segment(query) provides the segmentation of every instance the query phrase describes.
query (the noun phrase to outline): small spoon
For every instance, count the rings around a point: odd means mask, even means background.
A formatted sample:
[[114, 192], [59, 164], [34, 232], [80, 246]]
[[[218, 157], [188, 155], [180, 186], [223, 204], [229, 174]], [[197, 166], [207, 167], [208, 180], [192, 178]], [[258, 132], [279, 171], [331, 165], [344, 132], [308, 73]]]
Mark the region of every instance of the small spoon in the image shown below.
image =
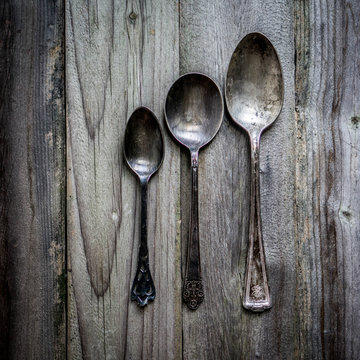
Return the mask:
[[139, 107], [133, 112], [128, 121], [125, 132], [124, 145], [124, 156], [129, 166], [138, 177], [140, 181], [141, 189], [141, 222], [140, 241], [138, 263], [136, 275], [131, 290], [131, 299], [138, 302], [139, 306], [143, 307], [150, 301], [154, 301], [156, 293], [149, 266], [149, 258], [147, 242], [147, 188], [150, 178], [161, 166], [164, 154], [164, 147], [162, 131], [157, 119], [153, 112], [145, 107]]
[[167, 125], [171, 133], [177, 141], [189, 149], [191, 156], [192, 184], [190, 226], [186, 271], [183, 289], [183, 299], [189, 308], [193, 310], [197, 309], [203, 300], [204, 294], [201, 275], [199, 236], [198, 195], [198, 159], [199, 150], [213, 139], [220, 127], [222, 121], [224, 110], [223, 100], [221, 92], [219, 88], [212, 79], [205, 75], [200, 73], [187, 73], [174, 82], [168, 93], [165, 105], [165, 116]]
[[225, 98], [231, 118], [246, 131], [250, 137], [251, 151], [251, 191], [249, 237], [249, 243], [246, 274], [245, 297], [243, 301], [244, 308], [257, 312], [263, 311], [271, 307], [271, 301], [266, 271], [265, 258], [262, 239], [260, 204], [259, 175], [259, 159], [260, 139], [262, 132], [276, 120], [282, 108], [284, 87], [280, 62], [277, 54], [272, 44], [262, 33], [250, 33], [241, 40], [233, 54], [228, 67], [225, 90]]

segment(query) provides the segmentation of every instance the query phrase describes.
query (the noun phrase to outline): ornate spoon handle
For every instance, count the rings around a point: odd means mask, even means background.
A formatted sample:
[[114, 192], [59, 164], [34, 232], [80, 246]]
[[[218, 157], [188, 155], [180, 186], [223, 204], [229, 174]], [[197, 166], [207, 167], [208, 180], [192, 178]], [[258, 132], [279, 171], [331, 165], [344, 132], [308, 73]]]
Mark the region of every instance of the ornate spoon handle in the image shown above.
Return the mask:
[[137, 271], [133, 283], [131, 291], [131, 300], [137, 301], [139, 306], [143, 307], [143, 306], [147, 305], [149, 301], [154, 301], [156, 293], [154, 284], [151, 275], [149, 265], [149, 258], [147, 242], [147, 179], [140, 179], [141, 187], [141, 220], [140, 243], [138, 261]]
[[192, 183], [191, 206], [190, 226], [189, 237], [186, 272], [184, 285], [183, 288], [183, 300], [190, 309], [195, 310], [197, 309], [203, 300], [204, 295], [201, 274], [200, 254], [199, 237], [198, 201], [198, 152], [191, 152], [192, 166]]
[[271, 307], [270, 295], [266, 271], [265, 257], [262, 239], [261, 217], [260, 204], [259, 171], [259, 155], [260, 135], [251, 137], [251, 183], [250, 216], [249, 243], [246, 273], [245, 296], [243, 303], [244, 308], [251, 310], [255, 312], [260, 312]]

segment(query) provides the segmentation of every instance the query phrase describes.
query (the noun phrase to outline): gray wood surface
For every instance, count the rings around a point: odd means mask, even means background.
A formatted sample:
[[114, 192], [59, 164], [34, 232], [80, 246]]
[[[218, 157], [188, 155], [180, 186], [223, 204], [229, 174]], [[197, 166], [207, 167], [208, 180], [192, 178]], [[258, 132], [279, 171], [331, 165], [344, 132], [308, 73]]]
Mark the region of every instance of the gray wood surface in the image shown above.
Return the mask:
[[0, 3], [0, 174], [0, 359], [66, 359], [65, 335], [66, 276], [65, 269], [65, 142], [64, 79], [64, 9], [62, 1], [4, 1]]
[[[293, 10], [287, 2], [270, 0], [250, 2], [218, 1], [198, 1], [184, 2], [181, 6], [180, 58], [181, 72], [193, 70], [202, 71], [212, 75], [220, 84], [224, 85], [227, 67], [233, 51], [243, 36], [252, 31], [259, 31], [267, 35], [277, 49], [282, 66], [285, 86], [285, 98], [283, 110], [277, 121], [262, 137], [260, 156], [263, 235], [270, 287], [273, 303], [272, 310], [259, 314], [254, 314], [242, 309], [242, 302], [246, 260], [249, 211], [249, 143], [244, 133], [233, 125], [227, 116], [216, 139], [200, 156], [199, 188], [200, 192], [200, 233], [205, 293], [205, 304], [195, 313], [183, 310], [184, 358], [193, 359], [273, 358], [278, 356], [287, 359], [293, 358], [296, 332], [294, 301], [296, 290], [295, 264], [294, 222], [293, 207], [294, 167], [294, 128], [293, 115], [294, 111]], [[185, 213], [188, 206], [185, 202], [182, 209]], [[186, 227], [184, 232], [183, 243], [186, 238]]]
[[[358, 277], [360, 266], [359, 132], [360, 128], [360, 3], [356, 0], [295, 0], [291, 1], [269, 0], [160, 0], [154, 1], [122, 0], [4, 1], [0, 8], [0, 359], [238, 359], [357, 359], [360, 351], [360, 281]], [[181, 291], [186, 255], [190, 206], [190, 161], [188, 152], [176, 145], [164, 125], [163, 106], [169, 86], [179, 75], [189, 71], [199, 71], [211, 76], [223, 89], [228, 63], [233, 51], [242, 37], [252, 30], [264, 33], [276, 47], [282, 65], [285, 87], [284, 107], [276, 123], [263, 134], [261, 146], [261, 201], [263, 221], [263, 236], [273, 308], [256, 315], [242, 308], [249, 216], [249, 143], [244, 132], [233, 124], [227, 113], [216, 139], [200, 153], [199, 184], [200, 240], [205, 299], [197, 311], [190, 311], [182, 304]], [[158, 117], [164, 131], [166, 151], [163, 166], [150, 182], [148, 218], [150, 265], [157, 292], [155, 301], [142, 310], [130, 298], [130, 290], [136, 268], [139, 239], [139, 184], [123, 160], [122, 145], [126, 120], [139, 105], [149, 106]], [[67, 296], [65, 286], [65, 217], [67, 225]], [[66, 125], [65, 120], [64, 68], [66, 77]], [[65, 126], [67, 149], [65, 166]]]
[[[332, 2], [234, 1], [213, 1], [171, 2], [164, 16], [162, 1], [152, 6], [130, 3], [116, 11], [106, 11], [106, 5], [94, 9], [79, 2], [80, 13], [72, 18], [71, 34], [67, 39], [73, 48], [69, 47], [68, 84], [78, 81], [77, 90], [67, 88], [72, 103], [83, 92], [82, 129], [76, 136], [71, 126], [75, 121], [69, 104], [70, 145], [73, 180], [68, 189], [76, 189], [78, 198], [82, 184], [86, 186], [86, 204], [79, 202], [68, 213], [83, 215], [95, 242], [104, 241], [97, 236], [95, 229], [104, 234], [111, 229], [105, 222], [106, 207], [111, 204], [107, 199], [101, 203], [105, 210], [93, 212], [91, 184], [102, 172], [92, 175], [96, 166], [92, 166], [99, 147], [107, 146], [100, 137], [92, 152], [91, 126], [85, 131], [102, 105], [107, 74], [102, 69], [112, 69], [115, 61], [123, 65], [111, 78], [113, 87], [119, 83], [124, 88], [119, 107], [110, 104], [107, 110], [116, 112], [121, 119], [113, 120], [118, 129], [114, 143], [121, 144], [124, 120], [138, 104], [154, 105], [147, 97], [158, 93], [155, 106], [159, 116], [166, 89], [179, 72], [198, 71], [209, 74], [223, 87], [228, 61], [239, 40], [249, 31], [260, 31], [268, 36], [278, 51], [284, 73], [285, 99], [283, 111], [274, 126], [264, 134], [261, 151], [261, 193], [264, 239], [273, 308], [262, 314], [252, 314], [241, 308], [247, 247], [249, 193], [249, 144], [244, 133], [233, 125], [227, 116], [217, 137], [200, 155], [200, 234], [205, 301], [195, 313], [180, 305], [180, 266], [184, 269], [188, 232], [190, 193], [190, 173], [189, 156], [183, 148], [179, 152], [169, 140], [173, 168], [165, 162], [156, 184], [158, 194], [172, 194], [164, 203], [171, 204], [172, 214], [168, 208], [160, 210], [164, 224], [156, 217], [156, 224], [173, 235], [151, 249], [159, 257], [154, 270], [160, 269], [159, 283], [167, 285], [168, 314], [157, 312], [162, 305], [162, 296], [144, 311], [144, 320], [150, 311], [160, 325], [168, 328], [170, 342], [159, 344], [163, 339], [151, 322], [143, 321], [136, 306], [112, 292], [112, 308], [127, 314], [127, 324], [119, 326], [117, 336], [132, 340], [117, 344], [118, 352], [128, 358], [156, 358], [181, 357], [187, 359], [250, 358], [354, 358], [357, 350], [357, 326], [351, 314], [358, 312], [356, 272], [359, 252], [354, 241], [358, 236], [356, 184], [357, 149], [356, 145], [358, 65], [358, 5], [353, 2], [336, 5]], [[98, 353], [87, 348], [94, 345], [92, 330], [101, 324], [107, 294], [95, 301], [96, 286], [90, 291], [83, 290], [86, 310], [77, 289], [87, 289], [97, 274], [92, 264], [102, 258], [86, 252], [85, 244], [82, 276], [80, 285], [75, 286], [78, 260], [71, 260], [76, 316], [70, 315], [79, 354], [81, 350], [85, 357], [104, 356], [108, 346]], [[118, 164], [121, 175], [121, 224], [126, 220], [127, 230], [121, 225], [114, 249], [122, 242], [121, 251], [132, 263], [125, 263], [124, 256], [115, 255], [119, 269], [110, 275], [109, 284], [116, 278], [120, 293], [128, 295], [136, 257], [137, 216], [134, 195], [137, 190], [132, 175]], [[98, 316], [87, 330], [82, 329], [80, 317], [97, 310]], [[89, 156], [86, 173], [75, 159], [80, 150]], [[114, 25], [105, 17], [94, 25], [88, 19], [102, 12], [108, 17], [116, 13]], [[104, 321], [103, 335], [109, 343], [113, 337], [112, 326]], [[81, 61], [75, 59], [76, 47], [88, 51]], [[93, 49], [87, 34], [92, 34], [100, 46]], [[69, 72], [70, 66], [77, 61], [78, 76]], [[166, 81], [156, 81], [152, 74], [166, 74]], [[89, 241], [69, 236], [70, 244]], [[172, 266], [162, 264], [159, 249]], [[160, 56], [164, 63], [153, 62], [148, 59]], [[170, 275], [178, 281], [163, 281], [162, 277]], [[169, 32], [158, 31], [156, 25], [162, 29], [165, 23]], [[176, 237], [176, 220], [179, 225], [180, 236]], [[77, 141], [83, 137], [91, 139], [86, 143]], [[80, 254], [70, 248], [70, 257]], [[116, 55], [117, 40], [122, 50]], [[90, 87], [91, 81], [102, 86]], [[108, 143], [111, 138], [104, 129]], [[171, 251], [163, 251], [171, 244]]]
[[295, 199], [297, 278], [297, 306], [299, 317], [299, 349], [318, 358], [335, 359], [353, 359], [358, 357], [360, 346], [358, 335], [360, 327], [358, 320], [360, 308], [359, 294], [360, 284], [358, 277], [360, 262], [360, 250], [359, 241], [360, 231], [359, 216], [360, 212], [359, 189], [359, 106], [360, 50], [359, 46], [360, 26], [360, 5], [358, 1], [331, 2], [327, 1], [314, 1], [304, 4], [298, 1], [295, 8], [296, 24], [296, 109], [295, 113], [296, 129], [296, 178]]
[[176, 2], [160, 1], [155, 4], [132, 1], [66, 1], [66, 55], [68, 142], [68, 245], [70, 278], [69, 291], [69, 321], [68, 354], [70, 358], [102, 359], [137, 358], [170, 359], [181, 356], [180, 244], [178, 220], [180, 165], [179, 150], [167, 135], [165, 139], [166, 152], [162, 167], [149, 183], [148, 234], [151, 271], [157, 292], [156, 301], [145, 309], [139, 309], [136, 304], [130, 302], [130, 289], [136, 269], [139, 240], [139, 184], [131, 171], [125, 166], [122, 153], [124, 131], [127, 119], [136, 107], [142, 105], [150, 107], [163, 123], [163, 103], [167, 89], [178, 74], [178, 8]]

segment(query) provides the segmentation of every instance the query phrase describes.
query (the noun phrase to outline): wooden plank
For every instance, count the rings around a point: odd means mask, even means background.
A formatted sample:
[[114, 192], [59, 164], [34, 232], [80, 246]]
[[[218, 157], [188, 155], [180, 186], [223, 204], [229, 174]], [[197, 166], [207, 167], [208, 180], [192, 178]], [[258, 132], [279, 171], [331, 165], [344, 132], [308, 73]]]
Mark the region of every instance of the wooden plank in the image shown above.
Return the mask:
[[11, 34], [13, 33], [10, 8], [9, 4], [3, 3], [0, 13], [0, 38], [0, 81], [1, 85], [0, 110], [0, 196], [0, 335], [0, 353], [4, 354], [5, 359], [9, 356], [9, 348], [8, 350], [10, 323], [9, 324], [10, 314], [10, 305], [9, 288], [7, 280], [8, 259], [7, 230], [8, 195], [7, 196], [8, 188], [6, 170], [8, 166], [8, 150], [7, 137], [9, 136], [6, 131], [7, 115], [9, 111], [9, 100], [11, 92], [8, 80], [10, 73], [11, 66], [10, 61], [11, 45], [13, 41]]
[[317, 272], [320, 261], [319, 242], [318, 235], [315, 235], [314, 224], [318, 210], [313, 210], [314, 203], [313, 192], [319, 184], [313, 182], [313, 166], [308, 162], [312, 161], [313, 145], [313, 137], [311, 133], [308, 134], [308, 127], [312, 124], [305, 112], [308, 100], [310, 56], [310, 7], [309, 2], [296, 1], [294, 9], [295, 23], [294, 31], [296, 52], [295, 58], [296, 62], [295, 74], [296, 90], [295, 97], [296, 105], [295, 109], [296, 131], [296, 176], [295, 199], [295, 237], [297, 245], [296, 251], [297, 263], [297, 304], [299, 319], [297, 347], [300, 359], [306, 359], [309, 355], [318, 360], [322, 358], [322, 350], [320, 322], [320, 311], [319, 302], [321, 298], [321, 284], [322, 274]]
[[[294, 340], [296, 336], [294, 299], [296, 294], [295, 257], [293, 201], [294, 175], [294, 115], [293, 10], [290, 3], [276, 0], [245, 2], [241, 1], [215, 1], [181, 1], [180, 36], [180, 72], [195, 71], [204, 72], [212, 76], [223, 86], [229, 60], [240, 39], [248, 32], [259, 31], [267, 35], [278, 51], [282, 66], [285, 84], [285, 100], [282, 112], [276, 123], [262, 136], [261, 155], [261, 194], [264, 242], [271, 292], [274, 305], [272, 309], [261, 314], [254, 314], [242, 309], [242, 303], [247, 247], [249, 196], [249, 144], [243, 132], [232, 124], [227, 116], [217, 137], [200, 155], [199, 185], [200, 209], [200, 233], [201, 255], [205, 295], [204, 302], [196, 312], [184, 310], [183, 323], [183, 346], [185, 359], [256, 358], [294, 358], [295, 351]], [[189, 214], [189, 158], [184, 154], [182, 162], [182, 178], [188, 182], [181, 188], [188, 194], [182, 203], [182, 214]], [[182, 241], [186, 244], [188, 219], [183, 216]]]
[[298, 1], [295, 8], [296, 24], [296, 74], [297, 78], [296, 95], [297, 147], [296, 190], [297, 255], [299, 267], [298, 276], [298, 306], [300, 318], [299, 348], [305, 359], [312, 353], [313, 358], [340, 359], [356, 359], [360, 345], [358, 340], [359, 324], [356, 320], [360, 312], [359, 290], [360, 282], [358, 278], [360, 249], [359, 244], [360, 227], [358, 219], [360, 203], [358, 193], [359, 171], [358, 141], [359, 127], [359, 53], [360, 5], [358, 1], [311, 1], [304, 3]]
[[65, 319], [66, 283], [64, 255], [65, 249], [65, 136], [63, 43], [64, 9], [61, 1], [45, 2], [5, 1], [0, 4], [0, 76], [1, 80], [0, 111], [1, 122], [0, 127], [0, 274], [0, 358], [19, 359], [65, 359]]
[[138, 105], [150, 106], [163, 124], [162, 108], [168, 86], [178, 74], [178, 8], [176, 2], [158, 1], [153, 4], [136, 1], [108, 1], [66, 1], [67, 85], [68, 152], [68, 232], [70, 281], [69, 286], [69, 321], [68, 358], [104, 359], [135, 358], [171, 359], [181, 357], [181, 326], [179, 244], [178, 229], [179, 151], [169, 138], [165, 137], [166, 155], [160, 172], [150, 181], [148, 220], [150, 265], [157, 292], [156, 301], [142, 310], [130, 301], [130, 288], [135, 274], [137, 258], [139, 217], [139, 187], [134, 175], [126, 168], [122, 156], [122, 144], [126, 120]]

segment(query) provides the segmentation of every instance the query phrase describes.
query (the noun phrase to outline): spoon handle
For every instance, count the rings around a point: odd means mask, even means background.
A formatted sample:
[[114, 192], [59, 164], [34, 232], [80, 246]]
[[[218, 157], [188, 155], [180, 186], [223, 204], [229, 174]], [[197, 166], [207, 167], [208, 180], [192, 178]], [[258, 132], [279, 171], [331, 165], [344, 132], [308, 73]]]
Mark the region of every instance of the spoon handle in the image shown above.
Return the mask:
[[246, 273], [245, 296], [243, 303], [244, 308], [251, 310], [255, 312], [260, 312], [271, 307], [270, 295], [266, 271], [265, 257], [262, 239], [261, 214], [260, 203], [259, 170], [259, 156], [260, 134], [251, 138], [251, 188], [250, 211], [249, 242]]
[[140, 242], [138, 260], [137, 270], [136, 275], [134, 279], [131, 291], [131, 300], [137, 301], [139, 306], [143, 307], [150, 301], [154, 301], [156, 293], [154, 284], [151, 275], [149, 265], [149, 258], [147, 240], [147, 179], [140, 179], [141, 187], [141, 221]]
[[187, 259], [187, 263], [185, 279], [183, 290], [183, 299], [189, 309], [196, 310], [203, 300], [204, 295], [201, 274], [200, 256], [199, 235], [198, 201], [198, 152], [192, 152], [191, 155], [192, 165], [191, 169], [192, 175], [191, 211], [190, 220], [189, 238]]

